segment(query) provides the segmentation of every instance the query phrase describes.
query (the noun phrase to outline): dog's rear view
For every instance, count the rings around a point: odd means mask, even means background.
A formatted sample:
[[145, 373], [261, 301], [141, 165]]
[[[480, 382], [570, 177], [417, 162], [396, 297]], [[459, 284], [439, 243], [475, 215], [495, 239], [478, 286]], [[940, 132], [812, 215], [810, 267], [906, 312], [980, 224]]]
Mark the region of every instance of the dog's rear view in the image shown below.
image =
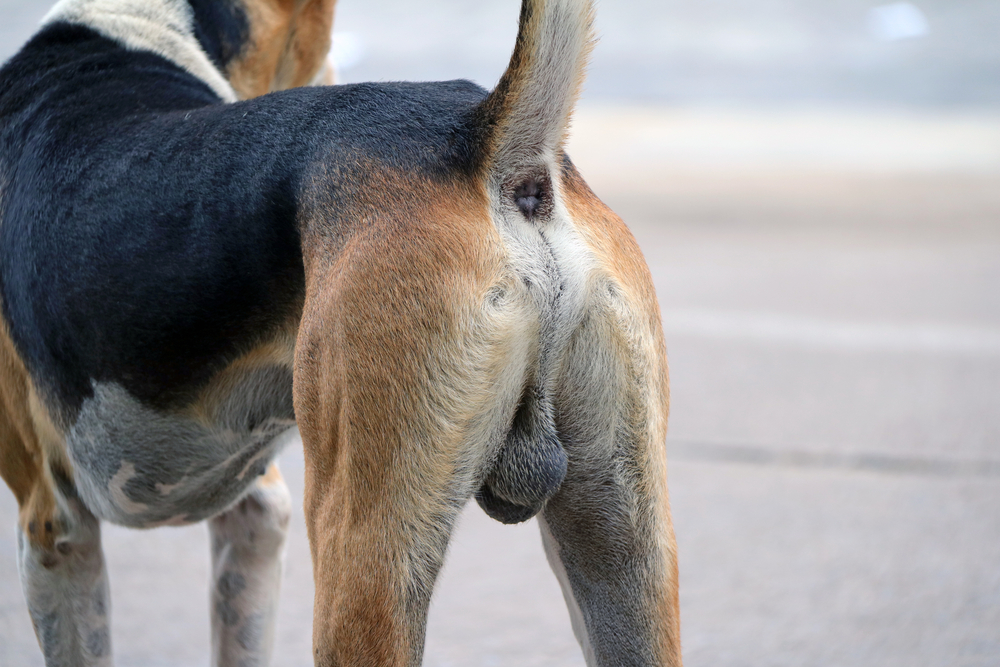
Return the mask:
[[[138, 527], [211, 519], [214, 556], [213, 644], [216, 664], [265, 664], [269, 654], [277, 556], [261, 557], [253, 537], [262, 526], [283, 540], [282, 495], [271, 442], [295, 417], [306, 454], [306, 513], [315, 574], [314, 653], [316, 665], [417, 665], [421, 661], [428, 604], [457, 514], [472, 497], [495, 519], [511, 524], [538, 516], [547, 556], [560, 582], [588, 665], [680, 665], [676, 556], [666, 486], [667, 368], [658, 308], [648, 270], [627, 227], [590, 192], [562, 149], [592, 38], [590, 0], [524, 0], [516, 49], [505, 75], [489, 95], [470, 83], [374, 84], [292, 90], [234, 103], [228, 98], [276, 86], [248, 83], [247, 69], [185, 65], [166, 76], [134, 42], [101, 61], [110, 70], [141, 52], [143, 72], [114, 103], [82, 101], [46, 114], [41, 128], [23, 105], [3, 119], [9, 142], [0, 164], [3, 263], [5, 433], [0, 471], [21, 502], [22, 580], [49, 665], [110, 664], [109, 646], [91, 650], [96, 605], [107, 608], [97, 519]], [[34, 173], [52, 135], [72, 138], [74, 113], [94, 124], [78, 153]], [[74, 27], [83, 24], [109, 37], [81, 11], [41, 35], [51, 41], [88, 40], [91, 63], [99, 47]], [[44, 92], [45, 72], [15, 81], [18, 101], [59, 106]], [[46, 42], [36, 39], [4, 72], [30, 72]], [[116, 0], [73, 0], [69, 5], [114, 7]], [[74, 285], [70, 296], [42, 292], [55, 283]], [[39, 520], [63, 537], [41, 534]], [[111, 318], [106, 303], [125, 304]], [[51, 220], [57, 235], [33, 221]], [[94, 107], [114, 115], [95, 120]], [[107, 71], [89, 64], [87, 77]]]

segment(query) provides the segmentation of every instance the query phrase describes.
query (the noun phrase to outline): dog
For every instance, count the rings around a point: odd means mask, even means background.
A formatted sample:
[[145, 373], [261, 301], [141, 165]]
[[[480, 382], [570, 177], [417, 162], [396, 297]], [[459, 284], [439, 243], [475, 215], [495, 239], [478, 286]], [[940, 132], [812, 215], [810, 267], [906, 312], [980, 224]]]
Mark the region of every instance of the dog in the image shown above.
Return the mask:
[[592, 41], [592, 0], [523, 0], [518, 37], [509, 66], [492, 92], [466, 81], [305, 86], [332, 81], [328, 52], [335, 0], [61, 0], [29, 42], [0, 69], [0, 473], [20, 504], [17, 530], [21, 584], [47, 666], [111, 665], [108, 586], [100, 539], [101, 521], [140, 528], [208, 521], [211, 536], [213, 665], [265, 665], [269, 660], [290, 497], [274, 461], [279, 435], [297, 424], [306, 453], [305, 510], [316, 584], [313, 637], [315, 665], [400, 666], [421, 663], [428, 604], [456, 517], [471, 497], [495, 520], [516, 524], [537, 515], [548, 559], [563, 589], [587, 665], [680, 665], [676, 551], [668, 499], [664, 443], [669, 399], [666, 354], [651, 274], [628, 228], [591, 192], [563, 149]]

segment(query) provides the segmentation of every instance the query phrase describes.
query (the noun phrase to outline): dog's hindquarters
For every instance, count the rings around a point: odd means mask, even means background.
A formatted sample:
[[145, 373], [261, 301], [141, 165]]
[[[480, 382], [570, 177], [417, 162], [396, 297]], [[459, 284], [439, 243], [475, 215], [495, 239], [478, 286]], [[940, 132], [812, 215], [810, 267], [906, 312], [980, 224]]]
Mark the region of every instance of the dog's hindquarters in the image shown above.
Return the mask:
[[500, 271], [501, 261], [484, 200], [472, 184], [407, 182], [404, 174], [386, 190], [380, 219], [350, 239], [332, 262], [329, 241], [306, 234], [307, 297], [296, 350], [294, 403], [306, 457], [305, 510], [316, 584], [314, 612], [314, 650], [317, 665], [419, 665], [429, 599], [457, 515], [481, 481], [489, 444], [502, 442], [522, 390], [523, 361], [531, 351], [534, 326], [503, 307], [505, 288], [512, 287]]
[[[646, 265], [626, 228], [588, 191], [562, 152], [564, 136], [590, 42], [590, 0], [524, 0], [516, 54], [497, 89], [421, 153], [448, 156], [449, 162], [424, 171], [392, 162], [410, 151], [368, 156], [351, 181], [365, 185], [353, 199], [307, 210], [303, 238], [307, 289], [295, 361], [295, 409], [306, 453], [306, 512], [316, 582], [314, 648], [317, 665], [419, 665], [430, 596], [457, 513], [473, 493], [491, 516], [505, 522], [523, 521], [541, 511], [547, 548], [565, 591], [590, 665], [679, 665], [676, 562], [665, 484], [666, 365], [658, 310]], [[393, 120], [406, 137], [434, 133]], [[340, 232], [332, 218], [356, 220], [349, 232]], [[345, 171], [332, 161], [323, 174]]]
[[681, 665], [676, 552], [666, 484], [665, 438], [669, 398], [665, 348], [655, 292], [643, 256], [624, 223], [593, 195], [563, 153], [565, 136], [592, 42], [592, 5], [586, 0], [524, 1], [518, 40], [509, 69], [479, 110], [486, 133], [485, 180], [492, 219], [511, 270], [538, 328], [538, 348], [526, 360], [524, 392], [511, 428], [476, 498], [491, 516], [507, 523], [526, 519], [539, 511], [546, 550], [562, 585], [589, 665]]
[[519, 34], [510, 65], [495, 89], [478, 108], [477, 119], [485, 135], [481, 146], [484, 176], [493, 221], [512, 272], [519, 280], [524, 296], [533, 302], [532, 315], [538, 322], [539, 347], [527, 370], [522, 398], [507, 438], [476, 497], [482, 508], [492, 517], [505, 523], [517, 523], [535, 516], [558, 489], [566, 474], [567, 456], [556, 431], [552, 398], [558, 363], [570, 333], [581, 319], [591, 259], [563, 205], [560, 178], [563, 143], [592, 42], [592, 9], [589, 0], [547, 0], [522, 4]]
[[[541, 518], [547, 551], [574, 614], [576, 631], [592, 665], [679, 665], [676, 556], [666, 490], [664, 440], [667, 411], [666, 363], [655, 298], [643, 259], [625, 227], [577, 181], [567, 182], [567, 207], [590, 254], [574, 321], [557, 339], [543, 337], [547, 319], [539, 316], [537, 297], [510, 268], [486, 202], [455, 188], [428, 211], [403, 202], [425, 202], [442, 193], [407, 184], [391, 207], [402, 224], [388, 221], [350, 240], [334, 263], [326, 263], [321, 248], [307, 264], [326, 265], [310, 274], [306, 306], [296, 351], [296, 412], [306, 452], [306, 511], [315, 576], [314, 642], [317, 664], [414, 665], [420, 662], [429, 599], [457, 515], [471, 494], [494, 482], [498, 467], [506, 464], [518, 490], [538, 480], [537, 453], [526, 460], [510, 450], [512, 426], [523, 416], [525, 391], [544, 385], [554, 443], [566, 456], [565, 477], [542, 504]], [[525, 437], [518, 445], [532, 454], [537, 441]], [[565, 339], [564, 346], [545, 352], [546, 341]], [[544, 383], [535, 382], [546, 367], [553, 371]], [[570, 168], [561, 178], [576, 179]]]

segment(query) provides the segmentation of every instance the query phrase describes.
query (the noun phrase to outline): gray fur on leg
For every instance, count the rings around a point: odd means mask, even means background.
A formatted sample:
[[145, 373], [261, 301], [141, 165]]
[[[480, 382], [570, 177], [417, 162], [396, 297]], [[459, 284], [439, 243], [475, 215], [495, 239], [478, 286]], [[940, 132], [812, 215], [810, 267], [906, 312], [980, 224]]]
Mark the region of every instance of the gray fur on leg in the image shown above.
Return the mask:
[[211, 602], [213, 661], [214, 667], [265, 667], [269, 662], [272, 650], [285, 540], [291, 512], [291, 496], [273, 463], [272, 468], [253, 485], [247, 495], [232, 507], [209, 521], [212, 553], [212, 581]]
[[56, 533], [52, 549], [37, 546], [18, 529], [18, 563], [23, 590], [37, 637], [48, 667], [111, 667], [112, 661], [109, 619], [110, 611], [108, 580], [100, 540], [100, 523], [90, 512], [76, 501], [69, 501], [52, 524], [47, 523], [44, 529]]

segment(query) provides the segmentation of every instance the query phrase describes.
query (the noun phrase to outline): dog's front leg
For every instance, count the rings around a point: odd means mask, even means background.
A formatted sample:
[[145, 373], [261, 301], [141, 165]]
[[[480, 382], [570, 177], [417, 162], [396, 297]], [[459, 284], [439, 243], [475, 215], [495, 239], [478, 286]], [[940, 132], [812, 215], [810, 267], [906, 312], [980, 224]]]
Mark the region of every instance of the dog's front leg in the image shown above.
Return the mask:
[[109, 623], [109, 597], [108, 580], [101, 546], [100, 523], [76, 498], [57, 503], [60, 507], [51, 520], [30, 522], [26, 533], [19, 527], [18, 535], [19, 557], [18, 563], [24, 592], [37, 637], [48, 667], [109, 667], [112, 663]]
[[265, 667], [269, 662], [272, 649], [282, 567], [282, 557], [291, 511], [291, 497], [276, 465], [272, 463], [265, 475], [258, 479], [247, 494], [234, 506], [209, 520], [212, 555], [212, 584], [211, 603], [213, 667]]

